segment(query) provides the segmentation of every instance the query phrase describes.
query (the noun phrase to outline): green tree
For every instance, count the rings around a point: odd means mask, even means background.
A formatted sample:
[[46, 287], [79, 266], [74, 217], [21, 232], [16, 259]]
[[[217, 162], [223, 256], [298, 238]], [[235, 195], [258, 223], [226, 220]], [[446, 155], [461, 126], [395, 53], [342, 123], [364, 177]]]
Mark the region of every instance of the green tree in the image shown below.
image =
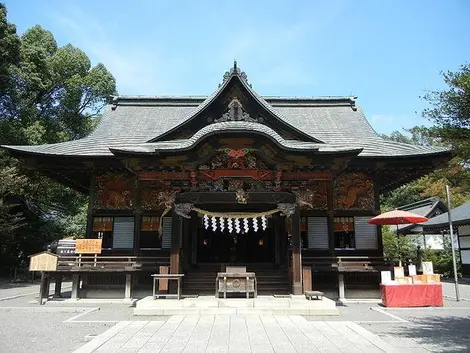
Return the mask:
[[[467, 165], [463, 161], [462, 157], [456, 155], [447, 165], [423, 177], [402, 186], [386, 194], [381, 196], [381, 203], [383, 210], [389, 210], [424, 199], [437, 196], [444, 200], [446, 199], [445, 188], [446, 185], [451, 185], [452, 198], [454, 207], [458, 206], [470, 199], [470, 171]], [[440, 138], [433, 135], [432, 128], [427, 128], [423, 126], [418, 126], [406, 131], [408, 135], [396, 131], [389, 135], [382, 135], [383, 138], [399, 142], [419, 145], [424, 146], [432, 146], [441, 147], [446, 145]]]
[[468, 164], [470, 157], [470, 66], [464, 63], [457, 72], [448, 71], [442, 73], [445, 84], [448, 86], [446, 90], [428, 92], [423, 98], [432, 106], [423, 111], [423, 116], [431, 121], [436, 125], [429, 129], [430, 134], [443, 142], [452, 146], [456, 154], [462, 158], [464, 163]]
[[[433, 269], [435, 273], [439, 273], [445, 277], [452, 277], [453, 279], [454, 273], [453, 267], [452, 248], [450, 234], [443, 234], [443, 250], [423, 249], [423, 261], [429, 261], [433, 262]], [[457, 249], [455, 252], [456, 256], [457, 268], [458, 275], [460, 275], [460, 265], [459, 252]]]
[[415, 263], [417, 255], [417, 246], [415, 242], [409, 237], [405, 236], [398, 236], [392, 231], [390, 227], [384, 226], [382, 229], [382, 236], [384, 252], [384, 256], [385, 260], [392, 264], [398, 265], [401, 260], [403, 265], [409, 261]]
[[[115, 80], [102, 63], [92, 66], [85, 52], [69, 44], [59, 48], [52, 33], [38, 26], [34, 26], [19, 37], [13, 24], [7, 22], [5, 5], [0, 5], [0, 52], [2, 59], [0, 63], [0, 144], [37, 144], [61, 142], [84, 137], [92, 130], [104, 106], [116, 92]], [[86, 224], [86, 212], [87, 196], [54, 182], [43, 176], [22, 171], [15, 160], [0, 151], [0, 177], [2, 181], [2, 190], [0, 190], [0, 237], [0, 267], [24, 264], [29, 254], [42, 250], [47, 243], [64, 236], [83, 236]]]
[[0, 3], [0, 79], [0, 105], [2, 97], [9, 86], [11, 82], [11, 72], [12, 66], [18, 64], [20, 57], [20, 40], [16, 32], [16, 28], [14, 25], [7, 22], [7, 11], [5, 5]]

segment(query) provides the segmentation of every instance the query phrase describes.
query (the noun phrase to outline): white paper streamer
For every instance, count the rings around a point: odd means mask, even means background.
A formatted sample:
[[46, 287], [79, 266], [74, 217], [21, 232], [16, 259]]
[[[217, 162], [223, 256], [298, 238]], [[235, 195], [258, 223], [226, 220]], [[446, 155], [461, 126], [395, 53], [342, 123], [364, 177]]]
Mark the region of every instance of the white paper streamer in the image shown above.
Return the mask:
[[222, 216], [221, 218], [220, 216], [219, 221], [220, 230], [223, 232], [225, 228], [225, 220]]
[[211, 219], [212, 225], [212, 230], [215, 232], [217, 229], [217, 221], [216, 217], [212, 217]]
[[263, 216], [261, 217], [262, 225], [262, 229], [265, 230], [266, 230], [267, 226], [267, 220], [265, 216]]
[[240, 225], [240, 221], [237, 217], [237, 219], [235, 219], [235, 227], [236, 233], [240, 233], [241, 230]]
[[206, 215], [205, 214], [203, 219], [204, 221], [204, 225], [205, 229], [208, 229], [209, 227], [209, 217]]
[[232, 220], [230, 217], [227, 221], [228, 225], [228, 229], [231, 234], [233, 231], [233, 227]]
[[258, 222], [257, 218], [253, 218], [252, 221], [253, 219], [253, 228], [256, 233], [258, 230]]
[[249, 226], [248, 219], [246, 218], [243, 219], [244, 229], [245, 233], [248, 233], [249, 229]]

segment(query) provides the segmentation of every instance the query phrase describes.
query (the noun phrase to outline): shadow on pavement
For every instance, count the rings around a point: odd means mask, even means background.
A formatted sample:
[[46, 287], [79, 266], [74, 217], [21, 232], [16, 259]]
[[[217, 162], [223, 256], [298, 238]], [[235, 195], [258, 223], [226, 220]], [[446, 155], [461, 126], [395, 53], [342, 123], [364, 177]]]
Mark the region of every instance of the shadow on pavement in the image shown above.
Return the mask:
[[11, 283], [9, 279], [0, 279], [0, 290], [3, 289], [29, 287], [39, 284], [39, 281], [26, 281], [12, 282]]
[[403, 337], [410, 338], [421, 344], [432, 345], [440, 348], [440, 352], [470, 352], [470, 317], [456, 317], [428, 316], [424, 318], [413, 318], [413, 325], [401, 326], [395, 328], [395, 333]]

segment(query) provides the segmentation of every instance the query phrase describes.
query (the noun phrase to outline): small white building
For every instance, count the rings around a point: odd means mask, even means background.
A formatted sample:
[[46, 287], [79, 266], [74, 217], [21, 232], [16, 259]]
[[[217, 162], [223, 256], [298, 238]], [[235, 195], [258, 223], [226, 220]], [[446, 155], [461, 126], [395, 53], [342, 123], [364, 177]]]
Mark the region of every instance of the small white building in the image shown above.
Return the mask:
[[[426, 248], [436, 250], [443, 250], [443, 238], [442, 234], [437, 234], [430, 232], [426, 232], [421, 224], [404, 224], [398, 226], [398, 234], [408, 236], [418, 245], [422, 248]], [[446, 206], [439, 197], [433, 197], [427, 199], [399, 207], [398, 209], [411, 212], [431, 219], [448, 211]], [[391, 227], [391, 230], [397, 232], [397, 227]]]
[[[457, 235], [458, 245], [460, 251], [460, 255], [462, 267], [462, 274], [465, 276], [470, 276], [470, 201], [469, 201], [451, 210], [451, 216], [455, 234]], [[423, 230], [427, 233], [433, 233], [437, 234], [449, 230], [449, 214], [446, 212], [429, 220], [429, 221], [423, 224]]]

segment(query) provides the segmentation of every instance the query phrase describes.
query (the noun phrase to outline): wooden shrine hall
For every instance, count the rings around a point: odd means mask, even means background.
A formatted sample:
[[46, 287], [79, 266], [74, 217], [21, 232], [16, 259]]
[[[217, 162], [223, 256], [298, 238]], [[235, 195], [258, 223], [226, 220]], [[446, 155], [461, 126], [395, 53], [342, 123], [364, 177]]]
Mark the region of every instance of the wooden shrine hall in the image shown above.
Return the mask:
[[380, 267], [384, 265], [380, 227], [368, 224], [367, 220], [379, 213], [379, 195], [430, 172], [451, 158], [447, 149], [409, 145], [382, 139], [369, 124], [354, 97], [262, 97], [254, 89], [236, 63], [224, 76], [218, 88], [209, 96], [159, 96], [115, 97], [104, 113], [96, 129], [86, 138], [62, 143], [33, 146], [3, 146], [27, 168], [40, 172], [59, 182], [89, 195], [88, 221], [86, 239], [102, 239], [101, 254], [84, 256], [77, 262], [78, 255], [59, 256], [58, 274], [72, 274], [76, 280], [81, 279], [80, 296], [91, 296], [94, 290], [114, 288], [128, 297], [134, 291], [151, 289], [151, 274], [158, 273], [160, 266], [169, 266], [170, 273], [183, 275], [182, 294], [214, 293], [215, 277], [228, 266], [244, 266], [256, 275], [259, 293], [300, 294], [306, 289], [333, 290], [341, 297], [365, 287], [378, 288]]

